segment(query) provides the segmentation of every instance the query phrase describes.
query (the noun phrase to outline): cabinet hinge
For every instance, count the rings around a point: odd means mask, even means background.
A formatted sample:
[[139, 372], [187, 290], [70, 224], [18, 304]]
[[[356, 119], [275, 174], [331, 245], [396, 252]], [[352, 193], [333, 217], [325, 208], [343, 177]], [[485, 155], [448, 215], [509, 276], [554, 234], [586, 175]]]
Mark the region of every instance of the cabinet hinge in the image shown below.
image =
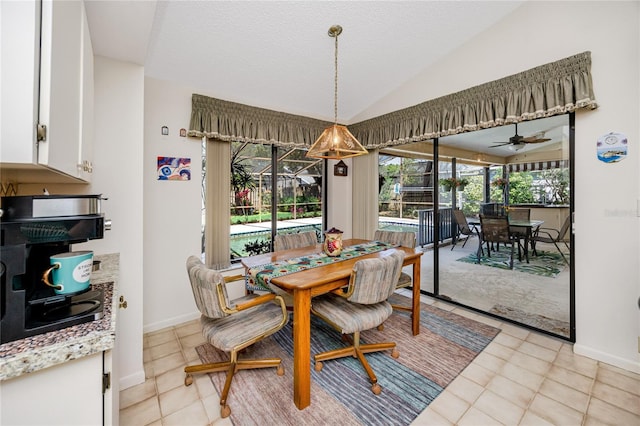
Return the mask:
[[38, 124], [37, 127], [37, 142], [46, 141], [47, 133], [47, 129], [46, 125], [42, 124]]
[[103, 373], [102, 384], [102, 392], [104, 394], [108, 388], [109, 390], [111, 386], [111, 373], [109, 372], [105, 373]]

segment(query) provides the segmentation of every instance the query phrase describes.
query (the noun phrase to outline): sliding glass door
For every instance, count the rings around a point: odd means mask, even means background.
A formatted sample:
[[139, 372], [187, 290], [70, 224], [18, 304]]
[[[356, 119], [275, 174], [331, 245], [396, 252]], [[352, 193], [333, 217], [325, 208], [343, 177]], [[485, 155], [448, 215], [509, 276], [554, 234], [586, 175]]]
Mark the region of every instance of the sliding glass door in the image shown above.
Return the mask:
[[[570, 145], [572, 146], [569, 115], [519, 123], [517, 131], [513, 125], [445, 137], [438, 140], [438, 167], [440, 178], [438, 202], [443, 236], [438, 247], [438, 297], [570, 340], [575, 339], [572, 321], [573, 288], [572, 284], [570, 219], [572, 210], [571, 203]], [[481, 216], [486, 217], [497, 216], [505, 219], [514, 245], [513, 264], [511, 269], [511, 244], [481, 242], [482, 229]], [[462, 211], [463, 219], [449, 219], [455, 209]], [[447, 239], [447, 223], [453, 223], [452, 238]], [[459, 232], [465, 226], [469, 227], [469, 233]]]

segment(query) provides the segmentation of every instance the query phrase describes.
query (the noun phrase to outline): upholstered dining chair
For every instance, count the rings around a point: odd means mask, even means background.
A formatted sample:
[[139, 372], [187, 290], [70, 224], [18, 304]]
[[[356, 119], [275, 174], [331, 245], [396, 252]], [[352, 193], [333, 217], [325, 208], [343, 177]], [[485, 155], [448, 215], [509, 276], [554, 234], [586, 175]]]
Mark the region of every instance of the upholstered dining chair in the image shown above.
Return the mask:
[[[411, 231], [396, 231], [376, 230], [374, 234], [374, 240], [405, 247], [411, 248], [415, 248], [416, 244], [416, 233]], [[396, 285], [396, 289], [405, 288], [412, 285], [412, 276], [405, 272], [402, 272]], [[412, 307], [397, 305], [392, 305], [394, 309], [412, 312]]]
[[457, 232], [456, 236], [453, 240], [451, 251], [455, 247], [461, 235], [467, 236], [466, 237], [462, 246], [463, 249], [471, 236], [478, 235], [478, 230], [474, 227], [470, 227], [464, 214], [460, 209], [454, 209], [453, 211], [454, 219], [457, 225]]
[[[513, 261], [515, 247], [518, 243], [518, 238], [511, 234], [508, 219], [506, 216], [498, 217], [493, 217], [480, 215], [481, 229], [481, 242], [486, 244], [488, 257], [491, 257], [491, 249], [490, 244], [496, 243], [499, 247], [500, 242], [511, 247], [510, 258], [509, 263], [510, 269], [513, 269], [514, 259]], [[478, 263], [480, 263], [480, 246], [477, 255]]]
[[280, 330], [288, 322], [288, 315], [282, 298], [270, 293], [262, 295], [250, 294], [234, 300], [229, 300], [224, 278], [218, 271], [208, 268], [195, 256], [190, 256], [187, 260], [186, 265], [195, 301], [201, 315], [202, 332], [207, 341], [217, 349], [230, 353], [229, 361], [189, 366], [185, 367], [185, 386], [193, 384], [192, 375], [215, 372], [226, 372], [226, 380], [220, 396], [221, 417], [228, 417], [231, 412], [227, 400], [233, 377], [237, 370], [272, 367], [276, 367], [278, 376], [284, 375], [284, 369], [279, 358], [244, 360], [237, 359], [239, 351]]
[[[274, 239], [274, 251], [288, 250], [310, 246], [314, 246], [318, 243], [317, 236], [315, 231], [305, 231], [305, 232], [282, 234], [277, 234]], [[282, 297], [287, 307], [292, 311], [293, 305], [293, 296], [280, 288], [269, 283], [268, 286], [272, 292]]]
[[323, 361], [346, 357], [353, 357], [359, 360], [366, 372], [372, 385], [372, 392], [377, 395], [381, 393], [381, 388], [377, 381], [377, 377], [363, 354], [367, 353], [392, 349], [392, 357], [397, 358], [400, 354], [395, 348], [396, 344], [392, 342], [365, 344], [360, 343], [360, 332], [366, 330], [374, 328], [383, 323], [392, 314], [393, 309], [387, 300], [393, 293], [400, 274], [404, 257], [404, 252], [397, 250], [390, 250], [388, 254], [384, 253], [383, 257], [359, 260], [354, 265], [346, 292], [340, 291], [319, 296], [312, 300], [311, 312], [345, 335], [353, 334], [352, 344], [347, 347], [321, 353], [314, 355], [315, 371], [321, 371], [323, 367]]
[[286, 250], [310, 246], [316, 245], [318, 242], [317, 236], [315, 231], [307, 231], [305, 232], [282, 234], [277, 234], [274, 239], [274, 251]]

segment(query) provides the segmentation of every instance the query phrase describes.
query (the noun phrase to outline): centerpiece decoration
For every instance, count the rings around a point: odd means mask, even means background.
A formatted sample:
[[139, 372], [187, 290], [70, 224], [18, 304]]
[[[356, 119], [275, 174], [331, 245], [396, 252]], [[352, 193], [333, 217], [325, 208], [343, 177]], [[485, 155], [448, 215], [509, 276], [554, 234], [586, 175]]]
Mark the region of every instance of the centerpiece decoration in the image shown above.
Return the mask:
[[334, 257], [340, 255], [343, 246], [342, 241], [342, 237], [343, 231], [338, 230], [334, 226], [332, 228], [324, 232], [325, 238], [323, 245], [323, 252], [329, 256]]

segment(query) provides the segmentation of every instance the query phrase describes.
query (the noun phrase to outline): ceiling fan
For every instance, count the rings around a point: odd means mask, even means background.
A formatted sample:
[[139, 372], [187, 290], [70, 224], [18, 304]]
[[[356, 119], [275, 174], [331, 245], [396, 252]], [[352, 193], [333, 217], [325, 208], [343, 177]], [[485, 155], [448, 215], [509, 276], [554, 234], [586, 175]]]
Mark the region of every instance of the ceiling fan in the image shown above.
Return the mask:
[[533, 143], [540, 143], [549, 141], [552, 139], [536, 136], [544, 136], [544, 132], [540, 132], [533, 136], [528, 137], [524, 137], [518, 134], [518, 126], [515, 122], [515, 135], [509, 138], [509, 141], [505, 142], [501, 142], [491, 146], [491, 148], [509, 145], [508, 148], [517, 151], [523, 148], [528, 144]]

